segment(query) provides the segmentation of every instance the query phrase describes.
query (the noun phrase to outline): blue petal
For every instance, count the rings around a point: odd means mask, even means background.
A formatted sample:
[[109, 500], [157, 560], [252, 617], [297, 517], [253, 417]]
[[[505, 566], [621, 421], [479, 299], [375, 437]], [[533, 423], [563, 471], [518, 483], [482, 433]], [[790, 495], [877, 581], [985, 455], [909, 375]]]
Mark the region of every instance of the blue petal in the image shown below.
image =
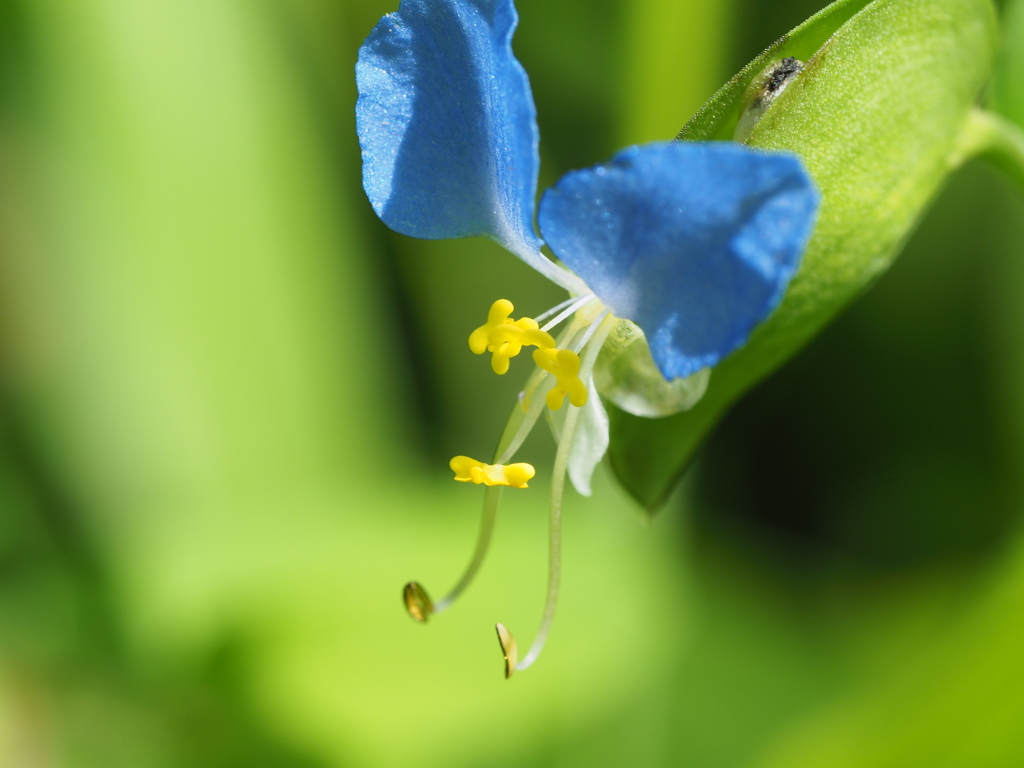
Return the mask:
[[359, 95], [356, 109], [358, 133], [363, 152], [363, 185], [377, 214], [392, 229], [413, 237], [437, 239], [480, 235], [490, 237], [524, 258], [543, 258], [533, 224], [538, 166], [536, 113], [526, 75], [511, 51], [511, 38], [518, 19], [512, 0], [402, 0], [398, 12], [383, 17], [360, 48], [356, 72]]
[[666, 378], [684, 377], [716, 363], [745, 342], [751, 332], [778, 304], [797, 268], [816, 217], [820, 196], [798, 158], [792, 155], [755, 151], [736, 144], [671, 142], [629, 148], [616, 155], [608, 164], [566, 174], [541, 200], [539, 216], [540, 230], [557, 256], [576, 272], [615, 315], [635, 321], [645, 332], [655, 361]]

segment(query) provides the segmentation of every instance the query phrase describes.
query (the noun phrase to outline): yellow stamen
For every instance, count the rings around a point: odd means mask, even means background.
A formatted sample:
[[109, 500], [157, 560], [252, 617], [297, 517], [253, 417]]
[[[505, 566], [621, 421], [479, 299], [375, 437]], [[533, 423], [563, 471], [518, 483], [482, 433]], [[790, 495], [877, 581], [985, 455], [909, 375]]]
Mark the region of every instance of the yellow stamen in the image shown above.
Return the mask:
[[553, 338], [547, 333], [540, 330], [535, 320], [524, 317], [512, 323], [504, 323], [490, 330], [488, 334], [488, 347], [492, 352], [492, 368], [496, 374], [502, 375], [508, 371], [510, 358], [517, 356], [521, 351], [523, 346], [531, 345], [541, 348], [554, 347], [555, 343]]
[[521, 463], [506, 465], [489, 465], [466, 456], [456, 456], [450, 462], [450, 466], [455, 475], [455, 480], [462, 482], [470, 482], [492, 486], [508, 486], [516, 488], [527, 488], [529, 480], [535, 476], [535, 470], [533, 466], [527, 463]]
[[578, 376], [581, 364], [578, 354], [568, 349], [535, 349], [533, 356], [535, 363], [544, 370], [555, 375], [558, 383], [547, 393], [546, 400], [548, 407], [552, 410], [560, 409], [567, 395], [571, 404], [577, 407], [585, 405], [588, 399], [587, 387]]
[[513, 321], [510, 317], [514, 307], [510, 301], [501, 299], [494, 302], [489, 310], [487, 322], [473, 331], [469, 338], [470, 349], [475, 354], [482, 354], [487, 351], [492, 351], [492, 369], [497, 374], [502, 375], [508, 371], [510, 359], [518, 355], [524, 346], [535, 346], [539, 348], [552, 348], [556, 345], [550, 334], [540, 330], [537, 321], [527, 317]]
[[486, 324], [473, 331], [469, 338], [469, 345], [472, 352], [479, 355], [488, 350], [488, 337], [491, 330], [499, 325], [512, 323], [509, 317], [514, 309], [513, 303], [502, 298], [493, 303], [489, 310]]
[[523, 346], [535, 346], [541, 349], [550, 349], [555, 347], [555, 340], [550, 334], [536, 328], [536, 321], [530, 321], [534, 324], [534, 328], [525, 330], [523, 334]]

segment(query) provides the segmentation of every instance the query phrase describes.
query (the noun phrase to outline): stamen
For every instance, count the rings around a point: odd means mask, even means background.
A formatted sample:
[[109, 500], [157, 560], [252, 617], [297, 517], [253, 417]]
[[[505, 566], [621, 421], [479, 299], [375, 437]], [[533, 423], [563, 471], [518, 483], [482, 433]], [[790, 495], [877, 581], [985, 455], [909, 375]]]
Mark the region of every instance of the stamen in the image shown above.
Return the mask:
[[554, 315], [575, 302], [579, 300], [580, 296], [570, 296], [570, 297], [542, 313], [535, 318], [539, 323]]
[[537, 390], [550, 374], [548, 371], [538, 367], [526, 384], [523, 391], [519, 394], [518, 399], [520, 408], [524, 414], [528, 414], [532, 412], [536, 402], [534, 396]]
[[[483, 562], [493, 534], [502, 487], [526, 488], [536, 472], [529, 463], [508, 464], [538, 420], [546, 402], [534, 401], [532, 395], [553, 372], [560, 380], [553, 391], [566, 390], [557, 396], [557, 408], [567, 394], [574, 405], [586, 403], [586, 389], [583, 385], [583, 397], [570, 391], [590, 375], [600, 344], [588, 349], [582, 362], [577, 354], [599, 330], [602, 342], [612, 326], [605, 321], [609, 313], [605, 309], [584, 332], [576, 323], [566, 329], [557, 342], [530, 317], [512, 321], [509, 317], [514, 308], [506, 299], [492, 303], [486, 325], [475, 330], [468, 341], [477, 355], [489, 350], [506, 360], [519, 352], [522, 346], [533, 345], [552, 365], [535, 369], [500, 438], [494, 465], [490, 465], [465, 456], [454, 457], [450, 463], [456, 480], [486, 485], [480, 528], [471, 560], [460, 580], [443, 599], [433, 604], [425, 589], [417, 582], [410, 582], [403, 588], [403, 599], [411, 618], [421, 623], [449, 608], [473, 580]], [[506, 663], [506, 678], [515, 670], [529, 667], [540, 653], [550, 629], [557, 597], [560, 574], [560, 519], [568, 450], [574, 432], [578, 409], [571, 409], [567, 415], [556, 459], [552, 491], [550, 534], [551, 542], [548, 596], [541, 628], [527, 658], [519, 664], [515, 641], [510, 632], [500, 624], [496, 626]], [[572, 298], [545, 314], [561, 311], [561, 316], [547, 327], [553, 326], [594, 299], [592, 294], [578, 298]], [[546, 400], [549, 406], [554, 398], [550, 392]]]
[[506, 679], [510, 678], [517, 667], [518, 654], [515, 639], [509, 631], [504, 625], [497, 623], [495, 627], [505, 661], [505, 675]]
[[538, 329], [538, 325], [536, 321], [530, 318], [522, 318], [512, 323], [504, 323], [491, 329], [488, 334], [488, 347], [492, 352], [492, 368], [496, 374], [503, 375], [508, 371], [510, 359], [518, 355], [521, 351], [523, 346], [535, 346], [539, 348], [549, 348], [555, 345], [554, 339], [549, 334]]
[[457, 456], [450, 460], [450, 467], [455, 474], [455, 481], [470, 482], [492, 486], [510, 486], [516, 488], [528, 488], [528, 482], [535, 474], [535, 470], [532, 465], [525, 463], [506, 465], [500, 463], [492, 465], [478, 461], [466, 456]]
[[420, 623], [425, 623], [434, 611], [432, 603], [428, 595], [421, 585], [417, 582], [411, 580], [403, 589], [403, 599], [409, 614], [414, 620]]
[[500, 299], [492, 303], [488, 313], [487, 322], [473, 331], [469, 337], [469, 347], [473, 353], [479, 355], [488, 350], [488, 337], [491, 330], [497, 326], [511, 322], [509, 318], [514, 308], [511, 302], [505, 299]]
[[[436, 615], [448, 609], [472, 582], [485, 559], [493, 533], [503, 486], [495, 485], [486, 488], [478, 537], [471, 560], [459, 581], [445, 597], [434, 604], [432, 614]], [[495, 464], [506, 464], [519, 448], [535, 424], [543, 408], [543, 402], [538, 402], [535, 407], [523, 412], [518, 403], [514, 406], [501, 436], [496, 453]], [[538, 368], [531, 378], [531, 382], [541, 381], [550, 375]]]
[[[547, 381], [550, 373], [541, 368], [536, 368], [528, 381], [522, 394], [521, 394], [499, 442], [497, 463], [506, 463], [515, 455], [535, 425], [546, 402], [533, 397], [537, 389]], [[570, 326], [561, 334], [556, 345], [561, 346], [569, 342], [574, 331]]]
[[493, 486], [487, 488], [485, 493], [480, 528], [475, 548], [470, 562], [459, 581], [445, 597], [433, 605], [432, 613], [435, 615], [447, 610], [470, 584], [484, 561], [492, 537], [501, 495], [502, 486]]
[[575, 300], [552, 320], [545, 324], [542, 330], [548, 331], [576, 312], [584, 306], [594, 300], [595, 296], [592, 292]]
[[539, 348], [549, 348], [555, 345], [554, 339], [545, 331], [540, 330], [536, 320], [526, 317], [513, 321], [510, 316], [515, 307], [508, 300], [500, 299], [491, 304], [486, 323], [472, 331], [467, 342], [472, 352], [479, 355], [487, 351], [492, 351], [492, 370], [499, 375], [504, 375], [509, 370], [509, 360], [519, 354], [524, 346], [535, 346]]
[[[543, 617], [540, 627], [526, 657], [515, 665], [515, 670], [525, 670], [534, 663], [542, 651], [551, 628], [559, 594], [561, 563], [561, 510], [570, 449], [572, 445], [580, 409], [574, 407], [566, 415], [562, 432], [559, 438], [552, 478], [549, 524], [549, 567], [548, 586]], [[590, 376], [604, 340], [615, 325], [613, 318], [605, 317], [593, 335], [596, 340], [586, 351], [582, 362], [581, 377], [585, 379]]]
[[603, 309], [598, 315], [588, 328], [586, 332], [578, 342], [572, 346], [573, 351], [579, 353], [586, 345], [600, 326], [604, 319], [610, 315], [610, 309]]
[[[562, 434], [556, 456], [554, 473], [552, 477], [551, 498], [549, 517], [549, 567], [548, 584], [543, 617], [538, 633], [526, 657], [515, 665], [516, 670], [525, 670], [534, 663], [542, 651], [551, 628], [557, 604], [560, 587], [561, 557], [561, 512], [569, 450], [575, 430], [579, 409], [570, 409], [566, 415]], [[506, 652], [506, 679], [512, 674], [507, 670], [508, 657]]]
[[557, 384], [547, 393], [546, 400], [548, 407], [552, 410], [558, 410], [562, 405], [567, 395], [572, 406], [581, 407], [587, 403], [588, 392], [579, 375], [581, 362], [577, 353], [568, 349], [537, 349], [533, 354], [534, 362], [541, 368], [556, 375]]
[[528, 382], [526, 389], [520, 396], [512, 417], [509, 422], [509, 427], [515, 426], [506, 443], [504, 436], [498, 447], [504, 451], [498, 457], [498, 462], [506, 462], [511, 459], [523, 444], [537, 422], [545, 404], [544, 400], [533, 399], [532, 394], [547, 378], [551, 374], [538, 368]]

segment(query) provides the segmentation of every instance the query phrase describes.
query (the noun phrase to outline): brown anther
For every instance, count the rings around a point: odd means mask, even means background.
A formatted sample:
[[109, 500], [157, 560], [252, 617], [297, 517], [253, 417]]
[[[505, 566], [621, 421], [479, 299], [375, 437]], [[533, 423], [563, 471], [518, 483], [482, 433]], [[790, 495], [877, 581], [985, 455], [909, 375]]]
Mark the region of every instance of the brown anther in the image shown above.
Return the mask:
[[510, 678], [514, 671], [518, 662], [518, 656], [516, 642], [514, 638], [508, 629], [504, 625], [497, 623], [495, 627], [504, 658], [505, 662], [505, 675], [506, 679]]
[[407, 610], [412, 619], [419, 623], [425, 623], [433, 611], [433, 605], [428, 595], [421, 585], [414, 581], [410, 581], [403, 589], [403, 599]]

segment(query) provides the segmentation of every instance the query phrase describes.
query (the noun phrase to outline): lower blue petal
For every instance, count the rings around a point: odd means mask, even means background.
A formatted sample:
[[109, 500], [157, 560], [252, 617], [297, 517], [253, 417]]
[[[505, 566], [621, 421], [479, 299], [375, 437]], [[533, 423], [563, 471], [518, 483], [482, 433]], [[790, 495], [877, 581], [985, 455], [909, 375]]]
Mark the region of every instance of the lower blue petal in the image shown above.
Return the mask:
[[816, 218], [820, 196], [799, 159], [793, 155], [755, 151], [737, 144], [672, 142], [627, 148], [606, 164], [567, 174], [540, 200], [539, 229], [555, 254], [583, 280], [615, 315], [636, 322], [646, 334], [655, 361], [667, 379], [686, 376], [715, 364], [746, 341], [752, 331], [778, 305], [799, 263]]
[[436, 239], [481, 235], [491, 237], [522, 257], [541, 259], [533, 222], [538, 167], [536, 114], [526, 75], [510, 48], [517, 17], [512, 0], [402, 0], [398, 12], [384, 16], [361, 47], [356, 70], [358, 88], [357, 127], [363, 152], [364, 187], [377, 213], [390, 228], [413, 237]]

